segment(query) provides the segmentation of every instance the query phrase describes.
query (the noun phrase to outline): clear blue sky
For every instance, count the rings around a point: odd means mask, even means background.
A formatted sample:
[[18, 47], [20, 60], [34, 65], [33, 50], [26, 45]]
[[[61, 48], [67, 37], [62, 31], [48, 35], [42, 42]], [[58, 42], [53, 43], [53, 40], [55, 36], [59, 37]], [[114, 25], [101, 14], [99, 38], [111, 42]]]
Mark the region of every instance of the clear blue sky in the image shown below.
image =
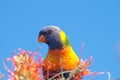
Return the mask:
[[[3, 60], [8, 57], [12, 57], [12, 51], [17, 49], [20, 48], [27, 50], [35, 51], [39, 46], [43, 46], [40, 52], [44, 58], [48, 49], [46, 45], [42, 44], [40, 45], [37, 40], [38, 34], [40, 29], [45, 26], [50, 25], [54, 25], [58, 26], [65, 31], [68, 36], [70, 40], [71, 44], [78, 55], [80, 51], [82, 42], [84, 42], [85, 46], [85, 48], [83, 54], [83, 58], [85, 59], [90, 56], [93, 56], [93, 58], [95, 62], [91, 64], [90, 68], [92, 72], [93, 71], [107, 71], [111, 72], [112, 80], [120, 76], [120, 64], [117, 59], [116, 52], [116, 46], [117, 44], [120, 40], [120, 0], [0, 0], [0, 71], [4, 73], [6, 73], [6, 72], [3, 67]], [[106, 75], [100, 76], [99, 76], [94, 80], [107, 80]]]

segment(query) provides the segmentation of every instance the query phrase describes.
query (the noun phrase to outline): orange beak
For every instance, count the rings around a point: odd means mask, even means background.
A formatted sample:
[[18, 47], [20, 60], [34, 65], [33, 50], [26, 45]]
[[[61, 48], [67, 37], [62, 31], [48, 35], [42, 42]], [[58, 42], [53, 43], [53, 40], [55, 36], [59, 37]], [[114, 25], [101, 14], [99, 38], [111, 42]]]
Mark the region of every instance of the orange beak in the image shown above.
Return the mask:
[[40, 35], [38, 38], [38, 41], [41, 42], [46, 42], [46, 39], [44, 35]]

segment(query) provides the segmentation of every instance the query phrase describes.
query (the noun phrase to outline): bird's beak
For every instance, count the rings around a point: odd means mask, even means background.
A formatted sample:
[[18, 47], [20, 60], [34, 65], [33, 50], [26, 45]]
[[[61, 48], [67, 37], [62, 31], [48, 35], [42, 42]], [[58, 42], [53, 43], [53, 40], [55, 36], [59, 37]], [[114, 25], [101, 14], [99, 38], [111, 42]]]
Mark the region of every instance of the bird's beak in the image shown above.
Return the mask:
[[45, 44], [46, 40], [46, 39], [44, 35], [40, 35], [39, 37], [38, 35], [38, 41], [40, 42], [44, 42]]

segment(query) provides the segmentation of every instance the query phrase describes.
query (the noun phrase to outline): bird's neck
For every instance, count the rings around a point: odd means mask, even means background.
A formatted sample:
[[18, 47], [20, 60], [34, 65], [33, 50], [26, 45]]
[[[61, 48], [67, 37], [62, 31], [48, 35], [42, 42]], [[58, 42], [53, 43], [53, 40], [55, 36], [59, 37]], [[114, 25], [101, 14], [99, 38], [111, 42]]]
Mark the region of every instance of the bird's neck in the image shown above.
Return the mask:
[[55, 56], [56, 54], [56, 56], [61, 55], [68, 54], [69, 52], [70, 50], [71, 52], [72, 47], [70, 46], [69, 46], [62, 48], [58, 49], [54, 49], [50, 50], [49, 48], [48, 54], [53, 55]]
[[49, 49], [52, 50], [58, 49], [62, 49], [66, 47], [69, 47], [70, 45], [69, 39], [68, 38], [64, 32], [62, 30], [59, 35], [60, 35], [58, 39], [52, 40], [51, 40], [49, 44], [48, 42]]
[[57, 41], [50, 41], [52, 42], [48, 43], [49, 50], [62, 49], [63, 48], [63, 44], [61, 42]]

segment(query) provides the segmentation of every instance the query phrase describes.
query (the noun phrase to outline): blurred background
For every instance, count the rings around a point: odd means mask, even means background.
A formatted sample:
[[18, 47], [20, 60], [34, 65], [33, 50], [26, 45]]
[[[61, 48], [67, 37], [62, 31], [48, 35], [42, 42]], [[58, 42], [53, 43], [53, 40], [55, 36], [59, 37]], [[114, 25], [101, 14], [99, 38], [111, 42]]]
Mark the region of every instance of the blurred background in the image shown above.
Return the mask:
[[[76, 52], [79, 57], [80, 55], [80, 51], [82, 48], [82, 44], [83, 42], [85, 46], [82, 55], [82, 59], [86, 59], [90, 56], [92, 56], [95, 62], [90, 65], [89, 69], [94, 72], [109, 71], [111, 74], [111, 80], [113, 80], [119, 77], [120, 77], [120, 58], [119, 54], [120, 48], [119, 49], [120, 35], [120, 1], [118, 0], [0, 0], [0, 70], [3, 74], [7, 74], [7, 73], [4, 69], [3, 64], [3, 60], [6, 58], [12, 57], [12, 53], [15, 49], [17, 51], [19, 47], [25, 50], [27, 50], [36, 51], [38, 47], [41, 47], [40, 52], [44, 59], [48, 49], [48, 46], [44, 44], [39, 44], [38, 41], [38, 34], [40, 30], [41, 29], [45, 26], [52, 25], [58, 26], [63, 30], [64, 30], [68, 37], [69, 37], [71, 44], [73, 48]], [[93, 80], [107, 80], [107, 75], [99, 75]], [[86, 77], [85, 80], [87, 80]]]

